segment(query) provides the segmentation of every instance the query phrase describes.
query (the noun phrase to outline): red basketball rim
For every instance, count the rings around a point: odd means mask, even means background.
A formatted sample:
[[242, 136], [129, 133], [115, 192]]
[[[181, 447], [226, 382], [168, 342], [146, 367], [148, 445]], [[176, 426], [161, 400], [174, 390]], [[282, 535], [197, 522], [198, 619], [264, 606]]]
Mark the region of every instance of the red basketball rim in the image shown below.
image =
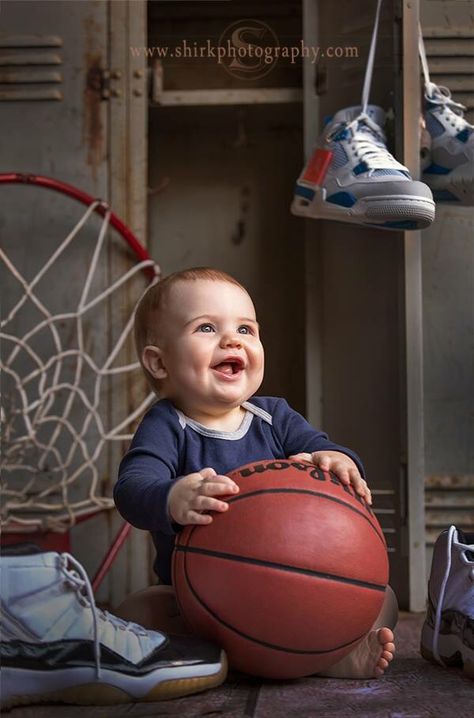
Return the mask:
[[[74, 186], [53, 178], [41, 175], [37, 175], [28, 173], [13, 173], [0, 173], [0, 184], [15, 184], [32, 185], [52, 190], [68, 196], [89, 207], [95, 200], [100, 202], [94, 210], [103, 217], [110, 211], [110, 223], [124, 239], [136, 256], [138, 261], [145, 261], [152, 260], [147, 250], [130, 229], [109, 207], [105, 201], [95, 198], [78, 188]], [[144, 272], [152, 279], [160, 276], [160, 270], [158, 265], [145, 267]]]

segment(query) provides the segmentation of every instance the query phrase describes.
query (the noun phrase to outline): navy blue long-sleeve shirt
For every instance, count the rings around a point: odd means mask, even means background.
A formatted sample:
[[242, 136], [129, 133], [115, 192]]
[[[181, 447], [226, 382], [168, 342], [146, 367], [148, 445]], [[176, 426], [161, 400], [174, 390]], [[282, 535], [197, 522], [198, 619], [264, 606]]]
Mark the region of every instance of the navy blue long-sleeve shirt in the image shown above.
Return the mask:
[[225, 474], [247, 463], [272, 459], [284, 459], [296, 453], [329, 450], [344, 452], [354, 460], [363, 475], [363, 468], [359, 457], [352, 451], [329, 440], [326, 434], [316, 430], [282, 398], [268, 397], [253, 397], [241, 406], [247, 411], [240, 427], [232, 432], [210, 429], [187, 417], [164, 398], [152, 406], [139, 425], [129, 449], [120, 464], [119, 475], [114, 491], [114, 500], [121, 515], [136, 528], [150, 530], [157, 552], [154, 568], [162, 583], [171, 584], [171, 558], [176, 534], [182, 527], [172, 521], [168, 513], [168, 495], [171, 487], [177, 479], [210, 466], [219, 474]]

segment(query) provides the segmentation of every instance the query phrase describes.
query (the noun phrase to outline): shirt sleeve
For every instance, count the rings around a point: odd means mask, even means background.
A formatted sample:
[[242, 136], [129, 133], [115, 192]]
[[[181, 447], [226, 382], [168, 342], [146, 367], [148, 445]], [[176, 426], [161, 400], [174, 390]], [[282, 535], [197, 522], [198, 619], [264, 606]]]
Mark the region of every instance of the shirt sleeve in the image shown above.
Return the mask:
[[152, 531], [160, 531], [166, 534], [175, 534], [180, 527], [172, 522], [168, 513], [168, 494], [178, 474], [179, 456], [180, 427], [177, 418], [165, 415], [156, 405], [144, 417], [133, 438], [130, 448], [120, 463], [118, 479], [114, 489], [114, 501], [121, 515], [136, 528]]
[[338, 451], [347, 455], [356, 463], [362, 476], [365, 476], [363, 464], [357, 454], [348, 448], [331, 441], [326, 433], [317, 430], [300, 414], [291, 408], [284, 399], [279, 399], [272, 412], [273, 423], [283, 447], [286, 457], [303, 452], [310, 453], [323, 450]]

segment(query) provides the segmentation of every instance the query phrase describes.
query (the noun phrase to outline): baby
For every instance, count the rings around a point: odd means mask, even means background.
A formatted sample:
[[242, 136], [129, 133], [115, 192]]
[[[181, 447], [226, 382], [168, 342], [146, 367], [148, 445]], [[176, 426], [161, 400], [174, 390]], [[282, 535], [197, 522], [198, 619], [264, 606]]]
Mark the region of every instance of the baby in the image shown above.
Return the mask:
[[[314, 429], [281, 398], [254, 396], [262, 383], [264, 370], [264, 353], [253, 303], [245, 288], [226, 273], [208, 268], [194, 268], [170, 275], [147, 291], [136, 308], [135, 335], [138, 354], [147, 378], [161, 398], [145, 415], [121, 464], [114, 494], [116, 505], [125, 519], [138, 528], [150, 531], [157, 550], [155, 569], [161, 584], [129, 598], [116, 612], [123, 617], [151, 628], [173, 631], [183, 629], [171, 585], [171, 558], [176, 534], [186, 524], [210, 524], [213, 512], [225, 512], [229, 506], [224, 497], [237, 493], [240, 489], [225, 473], [246, 463], [273, 458], [294, 458], [307, 460], [324, 470], [330, 470], [345, 484], [349, 484], [370, 505], [372, 501], [360, 460], [351, 450], [331, 442], [325, 434]], [[388, 586], [383, 608], [373, 628], [349, 655], [323, 675], [343, 677], [375, 677], [383, 674], [394, 654], [393, 629], [397, 615], [396, 598]]]

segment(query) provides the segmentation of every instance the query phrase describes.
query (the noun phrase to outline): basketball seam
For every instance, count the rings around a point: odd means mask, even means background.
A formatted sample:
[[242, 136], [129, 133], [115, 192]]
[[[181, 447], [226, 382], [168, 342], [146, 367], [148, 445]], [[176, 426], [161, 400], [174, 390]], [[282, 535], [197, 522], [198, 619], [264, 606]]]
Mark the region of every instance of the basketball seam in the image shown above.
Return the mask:
[[299, 574], [354, 585], [371, 590], [384, 592], [386, 587], [384, 585], [373, 583], [325, 572], [320, 572], [309, 569], [273, 562], [266, 560], [243, 556], [236, 554], [221, 552], [203, 548], [177, 545], [175, 550], [184, 553], [192, 553], [204, 555], [215, 558], [265, 567]]
[[367, 521], [385, 548], [387, 546], [384, 538], [366, 515], [355, 507], [339, 498], [320, 492], [308, 489], [286, 488], [276, 488], [274, 489], [261, 489], [238, 496], [227, 499], [227, 503], [230, 504], [243, 499], [261, 494], [276, 493], [301, 493], [320, 497], [337, 503], [342, 505], [356, 513]]

